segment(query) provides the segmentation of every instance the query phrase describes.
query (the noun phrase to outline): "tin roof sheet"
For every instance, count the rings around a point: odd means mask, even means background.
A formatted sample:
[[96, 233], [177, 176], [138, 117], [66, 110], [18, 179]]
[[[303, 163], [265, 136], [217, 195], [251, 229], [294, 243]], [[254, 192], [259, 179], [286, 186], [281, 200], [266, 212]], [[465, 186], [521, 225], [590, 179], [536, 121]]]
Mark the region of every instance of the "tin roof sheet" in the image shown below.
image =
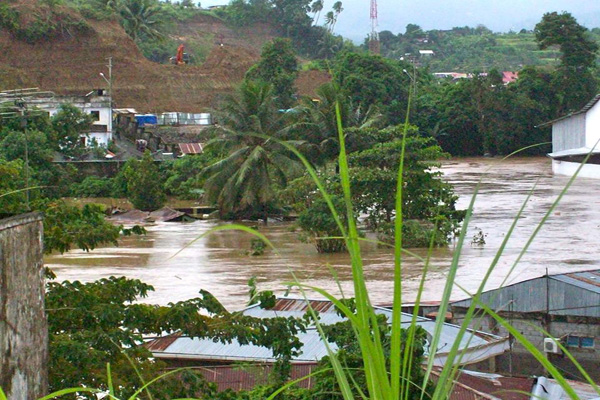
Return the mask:
[[[241, 345], [235, 340], [230, 343], [223, 343], [209, 339], [203, 339], [184, 337], [180, 337], [165, 347], [152, 350], [155, 357], [170, 358], [182, 358], [210, 360], [274, 361], [271, 350], [265, 347], [250, 345]], [[308, 310], [309, 305], [319, 312], [320, 323], [328, 325], [346, 320], [337, 313], [334, 304], [325, 300], [310, 300], [287, 298], [279, 298], [272, 309], [263, 309], [257, 304], [249, 307], [242, 311], [244, 315], [259, 318], [290, 317], [301, 318]], [[327, 355], [327, 350], [316, 328], [313, 326], [308, 328], [306, 333], [301, 333], [297, 336], [303, 344], [302, 353], [292, 360], [296, 362], [316, 361]], [[478, 348], [503, 339], [497, 336], [474, 331], [470, 331], [462, 339], [459, 346], [459, 350]], [[445, 322], [442, 329], [437, 352], [442, 354], [450, 350], [460, 331], [460, 327]], [[433, 337], [435, 326], [435, 321], [421, 317], [417, 317], [417, 324], [427, 332], [428, 338]], [[392, 311], [381, 307], [374, 307], [377, 314], [386, 315], [391, 322]], [[412, 318], [410, 314], [402, 313], [402, 324], [405, 329], [410, 326]], [[337, 349], [336, 345], [330, 344], [333, 350]]]
[[[156, 357], [171, 358], [188, 358], [208, 360], [256, 361], [275, 361], [271, 350], [265, 347], [248, 344], [241, 345], [236, 339], [229, 343], [224, 343], [210, 339], [203, 339], [184, 337], [179, 337], [164, 349], [155, 349], [154, 345], [150, 349]], [[327, 354], [326, 348], [321, 341], [318, 331], [315, 329], [307, 329], [306, 333], [299, 333], [298, 338], [303, 344], [302, 351], [300, 355], [293, 357], [293, 361], [300, 362], [315, 362], [319, 360]], [[331, 344], [332, 349], [338, 349], [335, 345]]]

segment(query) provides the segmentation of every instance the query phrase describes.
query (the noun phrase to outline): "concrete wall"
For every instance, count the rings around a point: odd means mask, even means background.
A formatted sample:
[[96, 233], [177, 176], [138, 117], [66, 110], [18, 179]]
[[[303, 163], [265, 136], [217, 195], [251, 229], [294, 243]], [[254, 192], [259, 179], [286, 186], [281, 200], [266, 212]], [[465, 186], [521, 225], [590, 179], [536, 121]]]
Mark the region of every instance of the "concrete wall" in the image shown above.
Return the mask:
[[0, 220], [0, 385], [10, 400], [29, 400], [43, 396], [47, 389], [47, 359], [48, 335], [44, 304], [43, 255], [42, 241], [43, 229], [41, 214], [35, 213]]
[[[548, 318], [542, 313], [525, 314], [521, 313], [503, 313], [503, 318], [507, 321], [539, 350], [543, 352], [543, 341], [547, 336], [540, 332], [539, 328], [546, 330], [557, 339], [564, 338], [568, 335], [575, 335], [591, 337], [595, 338], [595, 348], [589, 349], [566, 347], [573, 356], [596, 382], [600, 381], [600, 321], [596, 318], [570, 318], [560, 317]], [[539, 362], [517, 341], [513, 340], [512, 351], [496, 358], [496, 368], [498, 373], [511, 373], [515, 375], [542, 375], [544, 371]], [[584, 379], [566, 356], [559, 354], [547, 354], [549, 359], [567, 378], [576, 379]], [[496, 323], [494, 319], [487, 315], [480, 319], [475, 319], [471, 327], [501, 336], [509, 336], [508, 331]], [[465, 313], [465, 309], [453, 308], [453, 323], [462, 324]]]

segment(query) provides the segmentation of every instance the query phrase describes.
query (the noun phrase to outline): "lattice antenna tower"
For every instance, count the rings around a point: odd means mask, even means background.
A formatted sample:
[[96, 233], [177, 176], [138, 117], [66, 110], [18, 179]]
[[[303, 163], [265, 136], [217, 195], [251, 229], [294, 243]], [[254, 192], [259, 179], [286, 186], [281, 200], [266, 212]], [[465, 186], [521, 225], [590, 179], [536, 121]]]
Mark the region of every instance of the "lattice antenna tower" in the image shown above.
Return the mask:
[[371, 28], [371, 32], [369, 36], [369, 51], [373, 54], [380, 54], [380, 47], [379, 36], [377, 31], [378, 23], [377, 0], [371, 0], [370, 12]]

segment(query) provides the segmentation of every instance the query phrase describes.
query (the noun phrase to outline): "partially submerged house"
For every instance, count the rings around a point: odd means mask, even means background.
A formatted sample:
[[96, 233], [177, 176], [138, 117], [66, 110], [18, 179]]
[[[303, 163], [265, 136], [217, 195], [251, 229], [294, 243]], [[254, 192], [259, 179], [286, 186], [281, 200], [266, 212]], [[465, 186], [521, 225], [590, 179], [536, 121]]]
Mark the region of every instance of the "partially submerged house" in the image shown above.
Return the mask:
[[[488, 306], [506, 320], [540, 350], [544, 351], [553, 364], [566, 374], [567, 378], [582, 379], [581, 375], [554, 341], [560, 341], [593, 378], [600, 382], [600, 270], [587, 271], [543, 276], [482, 293], [480, 301]], [[544, 372], [541, 366], [526, 349], [517, 342], [511, 343], [511, 349], [505, 354], [497, 357], [497, 367], [499, 371], [511, 373], [518, 372], [522, 374], [540, 374]], [[507, 331], [490, 316], [482, 313], [481, 318], [476, 318], [473, 322], [479, 329], [498, 335], [508, 335]], [[462, 323], [465, 315], [473, 300], [469, 298], [461, 301], [453, 302], [451, 308], [455, 323]]]
[[111, 98], [107, 91], [103, 89], [96, 89], [83, 96], [57, 96], [47, 99], [34, 99], [29, 104], [49, 113], [50, 116], [55, 115], [63, 104], [70, 104], [78, 108], [83, 112], [90, 115], [93, 121], [89, 132], [81, 136], [81, 140], [84, 145], [89, 146], [95, 141], [98, 145], [105, 146], [113, 139], [113, 127], [111, 102]]
[[565, 116], [538, 126], [539, 127], [552, 126], [552, 153], [548, 154], [552, 161], [553, 174], [572, 176], [589, 154], [590, 156], [586, 163], [579, 172], [578, 176], [590, 178], [600, 178], [600, 111], [600, 93], [580, 110]]
[[[215, 342], [211, 339], [192, 338], [179, 335], [173, 335], [168, 337], [160, 338], [147, 343], [147, 347], [155, 357], [164, 361], [173, 366], [204, 366], [210, 368], [217, 366], [230, 366], [237, 363], [244, 363], [254, 365], [271, 365], [276, 361], [268, 348], [247, 344], [241, 345], [235, 340], [230, 343]], [[308, 300], [293, 298], [278, 298], [273, 308], [265, 309], [256, 304], [241, 311], [244, 315], [259, 318], [288, 317], [302, 318], [311, 307], [318, 313], [322, 324], [329, 325], [346, 320], [339, 315], [333, 303], [325, 300]], [[504, 353], [508, 348], [508, 338], [476, 331], [469, 331], [461, 340], [459, 349], [462, 353], [461, 365], [477, 364], [485, 370], [489, 360]], [[292, 358], [292, 373], [301, 375], [298, 371], [308, 374], [327, 353], [326, 346], [315, 326], [308, 326], [305, 333], [299, 333], [298, 338], [303, 344], [299, 355]], [[444, 323], [433, 365], [442, 366], [447, 362], [449, 351], [457, 339], [460, 327]], [[418, 316], [416, 323], [426, 331], [430, 340], [434, 332], [435, 321]], [[386, 316], [391, 321], [392, 310], [375, 306], [375, 313]], [[406, 328], [411, 325], [412, 315], [402, 313], [402, 325]], [[431, 353], [430, 348], [425, 348], [426, 357]], [[336, 345], [330, 342], [332, 349], [336, 349]], [[220, 378], [215, 373], [215, 379]]]

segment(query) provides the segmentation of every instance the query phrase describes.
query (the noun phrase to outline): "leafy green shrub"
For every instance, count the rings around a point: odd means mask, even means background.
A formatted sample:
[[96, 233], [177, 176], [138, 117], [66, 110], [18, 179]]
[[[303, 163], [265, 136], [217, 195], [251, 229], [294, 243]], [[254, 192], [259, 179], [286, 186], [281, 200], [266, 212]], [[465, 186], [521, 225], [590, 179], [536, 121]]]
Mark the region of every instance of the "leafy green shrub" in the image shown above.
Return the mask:
[[24, 25], [21, 16], [19, 11], [5, 3], [0, 4], [0, 27], [8, 30], [17, 39], [32, 44], [42, 41], [51, 40], [60, 37], [67, 37], [77, 34], [88, 35], [94, 32], [89, 24], [83, 19], [74, 17], [70, 14], [55, 7], [55, 0], [49, 0], [53, 5], [40, 6], [40, 12], [33, 14], [34, 18]]
[[0, 3], [0, 27], [12, 32], [19, 29], [19, 15], [17, 11], [12, 8], [6, 3]]

